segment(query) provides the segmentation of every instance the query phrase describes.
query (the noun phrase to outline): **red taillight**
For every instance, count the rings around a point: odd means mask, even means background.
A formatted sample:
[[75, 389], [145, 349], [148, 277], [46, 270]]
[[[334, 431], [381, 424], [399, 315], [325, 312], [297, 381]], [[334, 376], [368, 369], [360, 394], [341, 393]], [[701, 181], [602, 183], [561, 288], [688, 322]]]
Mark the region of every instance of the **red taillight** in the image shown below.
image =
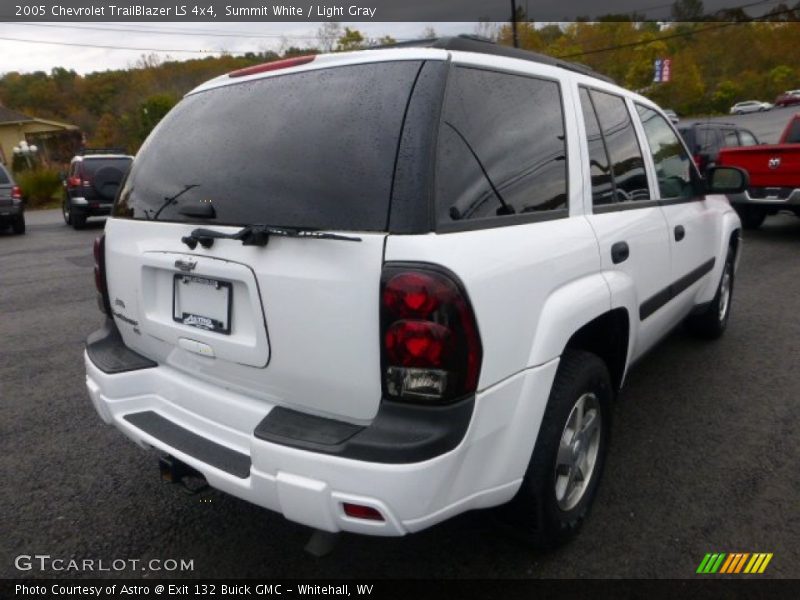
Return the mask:
[[95, 283], [98, 294], [97, 300], [99, 309], [107, 315], [111, 315], [110, 302], [107, 286], [105, 266], [105, 233], [95, 239], [93, 247], [93, 252], [95, 264], [94, 267], [94, 275]]
[[248, 67], [231, 72], [227, 75], [232, 78], [245, 76], [287, 68], [298, 66], [312, 62], [315, 58], [315, 55], [307, 55], [279, 60]]
[[68, 178], [67, 182], [69, 187], [77, 187], [81, 185], [82, 181], [80, 177], [73, 176]]
[[380, 521], [384, 521], [384, 518], [378, 510], [372, 507], [349, 503], [344, 503], [342, 504], [345, 514], [349, 517], [357, 519]]
[[443, 269], [424, 265], [416, 266], [388, 265], [383, 270], [381, 294], [382, 362], [384, 393], [387, 399], [434, 403], [444, 403], [454, 401], [476, 390], [479, 376], [482, 354], [481, 344], [475, 317], [465, 292], [455, 276]]
[[11, 192], [11, 198], [14, 199], [20, 200], [22, 199], [22, 195], [20, 187], [16, 185], [12, 187]]

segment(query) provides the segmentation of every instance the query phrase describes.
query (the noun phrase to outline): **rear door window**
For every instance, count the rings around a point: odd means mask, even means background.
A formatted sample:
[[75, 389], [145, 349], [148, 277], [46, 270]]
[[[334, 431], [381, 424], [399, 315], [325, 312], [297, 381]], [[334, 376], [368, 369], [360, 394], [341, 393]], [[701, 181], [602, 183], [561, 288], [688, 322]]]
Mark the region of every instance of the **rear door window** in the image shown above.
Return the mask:
[[580, 88], [580, 97], [586, 132], [590, 164], [590, 173], [592, 189], [593, 205], [614, 203], [614, 184], [608, 154], [597, 117], [587, 89]]
[[518, 217], [567, 208], [567, 164], [562, 102], [559, 84], [550, 80], [465, 67], [455, 67], [450, 78], [439, 136], [436, 175], [437, 223], [441, 225], [457, 225], [460, 221], [477, 220], [497, 221], [498, 217], [513, 215]]
[[223, 86], [188, 96], [165, 117], [138, 153], [114, 211], [115, 216], [173, 221], [197, 221], [201, 218], [182, 214], [182, 209], [211, 203], [214, 217], [205, 223], [238, 225], [259, 224], [317, 229], [386, 231], [393, 174], [404, 114], [421, 61], [397, 61], [335, 67], [274, 76]]
[[649, 187], [642, 154], [628, 109], [623, 98], [615, 95], [589, 89], [589, 95], [597, 115], [610, 159], [615, 189], [615, 198], [617, 202], [632, 202], [650, 199]]

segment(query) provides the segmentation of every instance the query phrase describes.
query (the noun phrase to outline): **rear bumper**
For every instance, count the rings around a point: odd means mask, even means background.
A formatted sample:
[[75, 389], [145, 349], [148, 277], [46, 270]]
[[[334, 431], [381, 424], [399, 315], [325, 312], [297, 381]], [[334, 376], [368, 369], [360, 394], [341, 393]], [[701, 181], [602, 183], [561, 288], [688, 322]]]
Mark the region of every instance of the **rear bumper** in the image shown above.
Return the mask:
[[748, 189], [744, 193], [729, 196], [730, 202], [734, 205], [747, 205], [758, 206], [770, 209], [777, 209], [800, 210], [800, 188], [781, 191], [778, 196], [766, 195], [764, 197], [754, 196]]
[[110, 214], [113, 206], [113, 201], [100, 201], [83, 197], [70, 197], [71, 209], [73, 213], [88, 216], [101, 216]]
[[0, 220], [9, 220], [15, 218], [24, 213], [24, 205], [20, 202], [15, 202], [13, 203], [4, 203], [0, 204]]
[[[275, 406], [197, 380], [166, 364], [110, 373], [99, 368], [87, 353], [85, 358], [89, 396], [100, 417], [139, 444], [174, 456], [203, 474], [211, 486], [281, 514], [293, 521], [323, 530], [392, 536], [418, 531], [467, 510], [501, 504], [515, 495], [531, 454], [558, 360], [523, 371], [477, 394], [465, 431], [456, 446], [435, 456], [414, 462], [381, 462], [316, 451], [263, 439], [256, 431]], [[342, 504], [346, 502], [373, 507], [384, 516], [384, 521], [359, 520], [344, 515]]]

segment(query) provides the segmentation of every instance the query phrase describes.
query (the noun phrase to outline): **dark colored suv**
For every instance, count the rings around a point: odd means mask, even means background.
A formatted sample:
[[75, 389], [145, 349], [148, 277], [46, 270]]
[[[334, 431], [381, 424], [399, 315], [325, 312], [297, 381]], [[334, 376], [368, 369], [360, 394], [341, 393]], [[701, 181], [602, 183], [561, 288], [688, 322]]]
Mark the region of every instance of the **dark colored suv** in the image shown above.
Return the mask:
[[21, 234], [25, 233], [24, 206], [20, 189], [15, 183], [10, 174], [3, 165], [0, 165], [0, 229], [5, 229], [9, 224], [15, 234]]
[[65, 191], [62, 209], [65, 222], [78, 230], [84, 226], [88, 217], [109, 215], [117, 192], [133, 160], [132, 156], [108, 150], [87, 150], [72, 159], [67, 177], [64, 183]]
[[710, 168], [716, 165], [721, 147], [730, 147], [754, 146], [760, 143], [753, 133], [734, 124], [719, 122], [697, 122], [689, 125], [681, 125], [678, 130], [692, 153], [695, 162], [703, 175]]

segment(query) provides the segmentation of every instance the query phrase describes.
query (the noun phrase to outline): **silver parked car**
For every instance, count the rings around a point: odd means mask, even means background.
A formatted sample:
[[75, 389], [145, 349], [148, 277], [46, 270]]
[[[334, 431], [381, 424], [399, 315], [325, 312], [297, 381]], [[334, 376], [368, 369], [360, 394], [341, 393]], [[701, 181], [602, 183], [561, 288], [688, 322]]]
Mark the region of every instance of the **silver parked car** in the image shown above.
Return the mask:
[[761, 112], [769, 110], [774, 106], [767, 102], [751, 100], [752, 101], [745, 101], [737, 103], [731, 107], [730, 114], [742, 114], [754, 112]]

